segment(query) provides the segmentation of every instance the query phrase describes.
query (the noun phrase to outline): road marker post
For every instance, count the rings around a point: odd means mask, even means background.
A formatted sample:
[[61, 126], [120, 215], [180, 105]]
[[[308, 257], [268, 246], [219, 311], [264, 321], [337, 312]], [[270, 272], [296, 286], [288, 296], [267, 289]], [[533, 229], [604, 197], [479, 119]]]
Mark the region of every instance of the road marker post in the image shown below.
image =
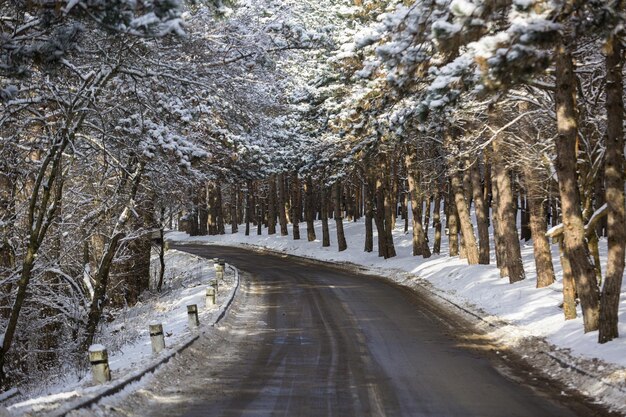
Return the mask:
[[163, 325], [160, 323], [153, 323], [149, 325], [149, 332], [151, 341], [152, 351], [155, 355], [156, 354], [160, 353], [165, 347], [164, 334], [163, 329]]
[[188, 325], [190, 329], [197, 329], [199, 326], [198, 309], [196, 304], [191, 304], [193, 305], [187, 305], [188, 319]]
[[208, 308], [212, 306], [216, 305], [216, 292], [217, 292], [215, 288], [211, 286], [206, 289], [206, 307]]
[[102, 384], [111, 380], [111, 374], [108, 359], [108, 354], [106, 348], [98, 343], [89, 347], [89, 358], [91, 366], [93, 381], [97, 384]]
[[217, 280], [223, 280], [224, 278], [225, 264], [225, 260], [223, 259], [218, 259], [216, 264], [215, 265], [216, 274]]

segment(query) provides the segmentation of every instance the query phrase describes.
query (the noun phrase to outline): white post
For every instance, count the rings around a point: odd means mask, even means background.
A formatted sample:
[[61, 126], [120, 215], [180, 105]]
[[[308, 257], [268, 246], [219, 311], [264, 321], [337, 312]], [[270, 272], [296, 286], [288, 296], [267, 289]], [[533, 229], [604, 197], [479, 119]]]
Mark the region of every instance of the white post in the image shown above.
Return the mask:
[[188, 317], [188, 325], [191, 330], [196, 329], [199, 325], [198, 313], [198, 309], [196, 304], [192, 304], [194, 305], [187, 305]]
[[165, 347], [163, 327], [161, 323], [154, 323], [149, 325], [149, 332], [151, 340], [152, 350], [153, 353], [156, 354], [160, 353]]
[[224, 279], [225, 261], [222, 259], [218, 259], [216, 264], [215, 262], [216, 277], [219, 281]]
[[106, 348], [101, 345], [97, 344], [93, 345], [89, 348], [89, 358], [91, 366], [93, 379], [94, 383], [99, 384], [107, 382], [111, 380], [111, 374], [108, 361], [108, 354]]
[[216, 291], [214, 287], [210, 287], [206, 289], [206, 307], [208, 308], [212, 306], [216, 305]]

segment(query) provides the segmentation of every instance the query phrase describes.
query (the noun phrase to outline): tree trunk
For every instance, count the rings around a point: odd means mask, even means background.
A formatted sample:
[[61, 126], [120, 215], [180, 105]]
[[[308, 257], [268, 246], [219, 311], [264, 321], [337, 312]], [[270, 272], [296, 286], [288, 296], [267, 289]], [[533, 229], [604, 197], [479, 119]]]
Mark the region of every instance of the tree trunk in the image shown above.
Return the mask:
[[208, 201], [207, 191], [208, 185], [205, 184], [197, 188], [198, 199], [197, 208], [198, 216], [197, 235], [204, 236], [208, 234], [208, 221], [209, 217], [208, 206], [209, 202]]
[[347, 249], [347, 245], [344, 232], [343, 225], [343, 220], [341, 214], [341, 184], [338, 180], [333, 186], [334, 210], [334, 220], [335, 218], [338, 247], [339, 252], [343, 251]]
[[372, 191], [372, 186], [371, 179], [367, 179], [366, 182], [365, 194], [364, 196], [365, 233], [364, 252], [373, 252], [373, 208], [374, 194]]
[[460, 172], [457, 171], [452, 173], [451, 178], [451, 183], [454, 194], [455, 202], [463, 237], [464, 245], [469, 265], [470, 264], [478, 264], [479, 260], [479, 254], [471, 220], [467, 202], [465, 198], [463, 187], [463, 182]]
[[292, 174], [291, 191], [291, 215], [293, 235], [293, 240], [300, 240], [300, 234], [299, 223], [301, 215], [300, 214], [300, 185], [297, 171]]
[[488, 213], [483, 194], [479, 164], [479, 158], [469, 167], [471, 177], [473, 196], [479, 239], [479, 264], [490, 264], [490, 252], [488, 222]]
[[452, 258], [454, 256], [459, 256], [459, 247], [458, 226], [456, 213], [456, 209], [454, 201], [454, 194], [450, 185], [449, 187], [446, 202], [446, 209], [447, 223], [449, 246], [449, 254]]
[[106, 302], [106, 295], [110, 270], [121, 241], [127, 234], [122, 230], [130, 219], [131, 215], [134, 211], [134, 205], [145, 164], [140, 161], [133, 175], [133, 179], [132, 188], [127, 203], [114, 228], [112, 236], [106, 247], [95, 276], [94, 294], [88, 314], [85, 338], [82, 344], [82, 348], [86, 351], [93, 342]]
[[280, 173], [277, 177], [278, 191], [278, 202], [277, 200], [281, 236], [288, 236], [288, 227], [286, 207], [286, 195], [284, 174]]
[[209, 235], [214, 235], [218, 234], [217, 218], [218, 214], [217, 215], [215, 188], [212, 183], [208, 183], [205, 188], [206, 198], [205, 200], [208, 205], [208, 214], [207, 218], [208, 232]]
[[413, 216], [412, 222], [413, 230], [413, 237], [412, 241], [413, 245], [413, 256], [421, 255], [425, 258], [429, 258], [431, 255], [430, 249], [427, 243], [425, 234], [418, 211], [419, 197], [420, 194], [419, 185], [415, 171], [415, 166], [417, 158], [416, 149], [407, 149], [407, 154], [405, 157], [405, 163], [408, 180], [408, 183], [411, 201], [411, 208]]
[[499, 202], [499, 196], [497, 184], [493, 179], [496, 175], [496, 167], [492, 163], [491, 168], [492, 172], [491, 179], [492, 190], [491, 193], [492, 197], [491, 202], [491, 208], [494, 236], [496, 259], [496, 264], [500, 271], [500, 276], [503, 277], [508, 276], [505, 245], [503, 239], [503, 233], [501, 229], [501, 224], [499, 217], [499, 213], [497, 209]]
[[[264, 212], [264, 208], [263, 199], [259, 196], [256, 197], [257, 204], [255, 205], [256, 215], [257, 235], [260, 236], [262, 235], [263, 222]], [[260, 186], [257, 188], [260, 189]]]
[[159, 294], [162, 290], [164, 279], [166, 266], [165, 261], [165, 257], [166, 245], [164, 237], [163, 221], [159, 230], [160, 239], [159, 242], [160, 243], [159, 250], [159, 266], [160, 264], [159, 273], [156, 289]]
[[273, 235], [276, 233], [277, 203], [277, 194], [276, 177], [273, 173], [269, 178], [268, 203], [268, 235]]
[[563, 240], [562, 242], [563, 237], [561, 235], [558, 239], [560, 260], [562, 268], [563, 302], [563, 311], [565, 320], [575, 319], [577, 317], [576, 308], [576, 293], [575, 284], [571, 267], [568, 257], [565, 254]]
[[526, 242], [531, 239], [532, 232], [531, 230], [530, 219], [531, 215], [530, 212], [528, 199], [527, 190], [523, 190], [526, 192], [520, 192], [520, 205], [521, 211], [520, 215], [521, 225], [521, 230], [520, 239], [526, 241]]
[[433, 226], [435, 230], [433, 249], [433, 254], [440, 254], [441, 248], [441, 235], [442, 227], [440, 218], [441, 200], [439, 185], [437, 183], [434, 195], [433, 220]]
[[507, 168], [503, 153], [504, 152], [502, 138], [498, 136], [493, 143], [493, 162], [495, 175], [493, 179], [498, 194], [496, 206], [497, 216], [497, 224], [500, 234], [500, 244], [504, 246], [504, 258], [503, 265], [506, 265], [510, 283], [518, 282], [526, 278], [522, 262], [520, 244], [518, 238], [516, 223], [516, 212], [509, 170]]
[[605, 159], [605, 177], [606, 199], [608, 210], [607, 216], [608, 250], [606, 276], [602, 291], [600, 308], [599, 343], [605, 343], [619, 337], [618, 326], [618, 314], [625, 259], [626, 239], [625, 203], [624, 188], [624, 147], [623, 114], [624, 110], [623, 97], [623, 83], [622, 76], [623, 62], [621, 40], [617, 38], [612, 38], [607, 42], [608, 49], [606, 60], [607, 83], [606, 88], [607, 124]]
[[56, 215], [61, 202], [64, 182], [63, 171], [63, 153], [69, 142], [69, 138], [64, 137], [59, 144], [50, 148], [45, 158], [40, 163], [39, 169], [30, 194], [27, 215], [28, 242], [27, 242], [19, 280], [17, 284], [17, 291], [10, 311], [0, 349], [0, 387], [4, 387], [6, 383], [5, 365], [8, 353], [12, 345], [21, 311], [27, 297], [31, 277], [39, 251], [53, 219]]
[[322, 247], [330, 247], [330, 239], [328, 219], [328, 210], [329, 206], [327, 193], [327, 189], [322, 181], [320, 189], [321, 211], [322, 233]]
[[215, 202], [217, 219], [217, 232], [221, 235], [225, 234], [225, 227], [223, 211], [223, 206], [222, 193], [221, 184], [217, 181], [215, 188]]
[[234, 234], [238, 232], [238, 226], [237, 203], [237, 191], [233, 183], [230, 191], [230, 214], [231, 230], [231, 234]]
[[254, 185], [252, 181], [248, 179], [247, 184], [246, 199], [245, 230], [245, 236], [250, 236], [250, 223], [252, 222], [253, 210], [254, 210], [252, 198], [253, 190]]
[[[386, 253], [385, 254], [385, 259], [397, 256], [393, 240], [393, 231], [395, 228], [395, 223], [397, 212], [397, 204], [396, 200], [397, 192], [397, 187], [395, 187], [389, 182], [393, 179], [397, 182], [397, 177], [395, 178], [390, 175], [384, 173], [388, 173], [387, 159], [383, 153], [382, 163], [383, 161], [382, 172], [385, 179], [383, 188], [384, 198], [384, 211], [385, 223], [384, 232]], [[393, 157], [389, 159], [393, 162]]]
[[429, 238], [428, 237], [428, 233], [431, 216], [432, 206], [431, 208], [432, 203], [432, 199], [430, 194], [428, 194], [425, 199], [425, 208], [423, 225], [426, 242], [428, 242]]
[[556, 76], [557, 84], [555, 97], [556, 105], [558, 135], [556, 141], [556, 160], [555, 167], [557, 172], [561, 202], [562, 216], [564, 228], [564, 240], [565, 254], [568, 258], [571, 267], [583, 313], [584, 331], [588, 332], [598, 329], [599, 311], [599, 294], [594, 267], [590, 257], [585, 238], [584, 225], [581, 209], [581, 200], [577, 180], [577, 155], [578, 125], [576, 105], [576, 80], [570, 47], [562, 42], [556, 49]]
[[527, 192], [527, 200], [530, 218], [530, 228], [533, 241], [534, 259], [537, 272], [537, 288], [547, 287], [555, 282], [555, 277], [549, 240], [546, 236], [547, 228], [547, 217], [545, 212], [544, 197], [540, 187], [540, 180], [536, 173], [536, 167], [527, 165], [524, 169], [525, 173]]
[[305, 184], [305, 195], [306, 201], [305, 205], [307, 229], [307, 240], [310, 242], [316, 240], [316, 235], [314, 227], [315, 208], [314, 204], [313, 189], [313, 181], [311, 176], [307, 176]]

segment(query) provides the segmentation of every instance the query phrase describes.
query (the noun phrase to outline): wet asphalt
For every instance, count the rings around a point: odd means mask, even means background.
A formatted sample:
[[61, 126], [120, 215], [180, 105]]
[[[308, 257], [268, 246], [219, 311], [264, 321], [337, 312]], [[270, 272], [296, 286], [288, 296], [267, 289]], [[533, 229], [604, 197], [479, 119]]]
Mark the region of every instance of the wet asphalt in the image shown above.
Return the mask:
[[244, 272], [244, 279], [234, 307], [221, 324], [225, 340], [213, 350], [206, 352], [206, 367], [200, 364], [194, 372], [205, 380], [177, 387], [178, 404], [168, 408], [167, 415], [192, 416], [342, 416], [536, 417], [601, 416], [602, 411], [578, 401], [562, 398], [559, 388], [544, 382], [526, 383], [517, 371], [501, 360], [502, 356], [484, 335], [474, 332], [465, 320], [446, 310], [426, 296], [389, 283], [382, 279], [330, 266], [278, 255], [228, 247], [184, 245], [175, 248], [208, 258], [221, 257]]

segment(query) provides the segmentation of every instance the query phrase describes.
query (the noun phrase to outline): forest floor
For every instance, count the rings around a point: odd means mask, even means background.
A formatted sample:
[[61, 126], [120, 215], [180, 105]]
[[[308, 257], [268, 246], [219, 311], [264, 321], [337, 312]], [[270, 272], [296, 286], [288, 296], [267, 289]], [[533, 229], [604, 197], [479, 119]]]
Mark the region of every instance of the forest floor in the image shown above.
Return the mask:
[[[364, 226], [362, 222], [343, 222], [349, 249], [339, 253], [335, 247], [334, 222], [330, 221], [332, 247], [321, 247], [321, 222], [315, 223], [317, 239], [311, 243], [306, 240], [306, 225], [301, 223], [301, 240], [295, 241], [292, 236], [268, 235], [265, 228], [260, 236], [253, 227], [249, 236], [245, 236], [240, 225], [239, 233], [216, 236], [191, 237], [182, 232], [172, 232], [167, 235], [168, 240], [175, 242], [244, 246], [337, 263], [356, 268], [360, 271], [382, 276], [407, 287], [426, 288], [453, 308], [458, 308], [477, 319], [494, 339], [527, 358], [530, 363], [583, 394], [622, 412], [626, 411], [626, 279], [623, 284], [620, 308], [620, 338], [602, 345], [597, 343], [597, 332], [583, 333], [582, 317], [579, 310], [577, 319], [564, 321], [561, 305], [562, 301], [561, 266], [557, 260], [554, 265], [558, 281], [548, 288], [537, 289], [532, 241], [522, 243], [522, 252], [527, 280], [510, 285], [507, 278], [500, 278], [496, 265], [483, 265], [469, 266], [465, 260], [448, 257], [447, 239], [442, 240], [441, 255], [434, 255], [428, 259], [412, 256], [411, 232], [404, 233], [403, 222], [399, 221], [394, 234], [397, 256], [387, 260], [377, 257], [376, 244], [372, 253], [363, 252]], [[602, 262], [606, 262], [606, 240], [600, 242]], [[558, 248], [553, 246], [553, 259], [558, 260]], [[429, 231], [431, 243], [434, 237], [432, 227]], [[492, 261], [496, 258], [492, 250]]]
[[[220, 281], [216, 306], [205, 308], [205, 294], [208, 283], [216, 277], [213, 263], [190, 254], [170, 249], [165, 255], [166, 269], [162, 293], [151, 290], [143, 293], [140, 300], [135, 306], [111, 310], [109, 314], [111, 318], [103, 327], [97, 341], [106, 347], [109, 355], [109, 363], [112, 374], [112, 383], [149, 367], [192, 337], [194, 333], [188, 328], [187, 305], [197, 303], [200, 325], [215, 322], [226, 301], [231, 298], [235, 287], [235, 280], [231, 273], [226, 273], [224, 281]], [[70, 407], [74, 401], [96, 394], [109, 385], [93, 385], [86, 357], [82, 364], [68, 364], [67, 368], [44, 384], [25, 387], [19, 387], [23, 395], [17, 396], [7, 408], [11, 415], [47, 415], [64, 407]], [[147, 325], [162, 322], [164, 330], [166, 349], [158, 355], [153, 354]], [[152, 259], [152, 277], [156, 280], [159, 262], [156, 256]], [[155, 287], [155, 281], [150, 286]]]

